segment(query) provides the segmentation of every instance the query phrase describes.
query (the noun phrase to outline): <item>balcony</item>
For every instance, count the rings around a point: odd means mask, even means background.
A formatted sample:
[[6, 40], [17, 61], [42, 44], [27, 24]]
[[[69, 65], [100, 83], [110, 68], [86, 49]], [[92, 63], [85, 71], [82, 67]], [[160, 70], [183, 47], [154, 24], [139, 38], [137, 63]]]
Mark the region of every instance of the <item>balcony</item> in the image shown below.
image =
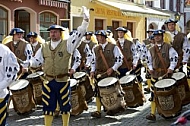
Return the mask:
[[67, 9], [68, 7], [68, 2], [70, 1], [66, 0], [56, 0], [58, 1], [52, 0], [39, 0], [39, 5], [48, 6], [50, 7], [63, 8]]

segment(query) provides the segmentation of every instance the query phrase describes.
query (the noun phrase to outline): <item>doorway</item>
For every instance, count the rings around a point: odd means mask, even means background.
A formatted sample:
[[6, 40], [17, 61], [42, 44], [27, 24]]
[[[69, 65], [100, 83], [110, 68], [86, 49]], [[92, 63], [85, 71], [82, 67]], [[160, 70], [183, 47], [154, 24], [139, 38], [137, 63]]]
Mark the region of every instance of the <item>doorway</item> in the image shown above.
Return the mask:
[[15, 25], [15, 27], [23, 29], [25, 32], [24, 38], [26, 39], [26, 33], [27, 35], [30, 31], [30, 13], [24, 10], [15, 10], [15, 16], [14, 14], [15, 18], [14, 16], [15, 21], [14, 19]]

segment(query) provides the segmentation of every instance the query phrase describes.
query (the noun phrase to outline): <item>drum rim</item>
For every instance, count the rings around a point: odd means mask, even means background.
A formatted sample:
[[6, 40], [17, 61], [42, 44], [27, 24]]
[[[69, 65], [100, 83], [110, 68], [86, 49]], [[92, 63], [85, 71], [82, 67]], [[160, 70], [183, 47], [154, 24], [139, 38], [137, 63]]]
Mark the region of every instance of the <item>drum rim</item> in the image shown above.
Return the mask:
[[[69, 79], [70, 82], [70, 86], [71, 88], [75, 87], [77, 85], [78, 81], [76, 79]], [[73, 81], [74, 82], [74, 84], [71, 84], [71, 81]], [[70, 81], [70, 80], [72, 80]]]
[[[85, 72], [75, 72], [73, 75], [74, 78], [77, 79], [83, 78], [86, 74]], [[76, 76], [78, 77], [74, 76], [77, 74], [81, 74], [81, 76]], [[83, 74], [85, 75], [82, 75]]]
[[[186, 75], [184, 72], [176, 72], [178, 73], [173, 73], [172, 78], [177, 79], [175, 80], [180, 80], [184, 78]], [[178, 74], [182, 74], [185, 75], [181, 78], [177, 78], [173, 76]]]
[[[9, 85], [9, 89], [12, 91], [16, 91], [21, 90], [25, 88], [29, 85], [29, 81], [25, 79], [21, 79], [17, 80], [13, 82]], [[28, 83], [23, 87], [22, 85], [22, 88], [20, 88], [17, 86], [16, 86], [18, 88], [12, 88], [10, 87], [15, 87], [16, 83], [17, 84], [16, 82], [18, 81], [24, 81]], [[15, 85], [12, 85], [13, 84]]]
[[[26, 79], [32, 79], [32, 78], [35, 78], [38, 77], [44, 74], [44, 73], [43, 71], [37, 71], [37, 72], [29, 74], [28, 76], [26, 77]], [[30, 77], [31, 75], [35, 75], [33, 77]], [[35, 74], [38, 73], [38, 74]], [[38, 75], [39, 74], [39, 75]]]
[[[103, 79], [98, 82], [98, 87], [103, 87], [110, 86], [116, 83], [118, 80], [116, 77], [107, 77]], [[110, 79], [108, 78], [116, 79], [112, 81], [116, 81], [114, 83], [107, 85], [100, 85], [100, 82], [102, 82], [107, 79]], [[109, 83], [110, 83], [110, 82], [109, 81]], [[104, 82], [104, 84], [105, 84], [105, 83]]]
[[[121, 85], [124, 84], [130, 83], [131, 81], [124, 82], [123, 78], [130, 76], [133, 76], [134, 77], [133, 81], [135, 79], [136, 75], [131, 75], [133, 74], [129, 75], [126, 75], [120, 78], [119, 81]], [[123, 81], [122, 82], [122, 80], [123, 80]]]
[[[166, 78], [168, 79], [163, 79], [158, 81], [154, 84], [154, 88], [155, 87], [159, 89], [163, 89], [161, 88], [165, 89], [163, 88], [168, 88], [175, 85], [176, 83], [176, 80], [172, 78]], [[165, 84], [166, 87], [160, 86], [159, 88], [157, 84], [162, 81], [164, 81], [165, 80], [171, 80], [175, 82], [175, 83], [174, 83], [171, 85], [166, 86]]]

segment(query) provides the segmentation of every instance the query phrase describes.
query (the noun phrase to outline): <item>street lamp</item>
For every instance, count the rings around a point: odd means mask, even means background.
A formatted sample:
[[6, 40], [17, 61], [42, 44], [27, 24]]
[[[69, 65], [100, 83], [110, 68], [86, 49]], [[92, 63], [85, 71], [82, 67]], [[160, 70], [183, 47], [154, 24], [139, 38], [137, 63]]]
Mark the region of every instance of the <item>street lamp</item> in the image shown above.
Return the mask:
[[178, 12], [176, 12], [174, 16], [175, 16], [175, 20], [177, 21], [181, 20], [180, 19], [181, 14]]

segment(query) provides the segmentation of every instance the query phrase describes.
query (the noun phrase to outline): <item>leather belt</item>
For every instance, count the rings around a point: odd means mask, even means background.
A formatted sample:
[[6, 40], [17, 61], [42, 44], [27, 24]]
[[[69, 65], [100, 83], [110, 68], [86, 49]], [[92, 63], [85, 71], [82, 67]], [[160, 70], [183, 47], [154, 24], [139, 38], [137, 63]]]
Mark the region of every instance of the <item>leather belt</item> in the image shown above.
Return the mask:
[[64, 73], [66, 74], [60, 74], [55, 76], [46, 74], [47, 77], [54, 78], [54, 79], [58, 78], [62, 78], [66, 76], [69, 76], [69, 73]]
[[156, 68], [158, 69], [153, 69], [158, 72], [164, 71], [164, 69], [160, 68]]

